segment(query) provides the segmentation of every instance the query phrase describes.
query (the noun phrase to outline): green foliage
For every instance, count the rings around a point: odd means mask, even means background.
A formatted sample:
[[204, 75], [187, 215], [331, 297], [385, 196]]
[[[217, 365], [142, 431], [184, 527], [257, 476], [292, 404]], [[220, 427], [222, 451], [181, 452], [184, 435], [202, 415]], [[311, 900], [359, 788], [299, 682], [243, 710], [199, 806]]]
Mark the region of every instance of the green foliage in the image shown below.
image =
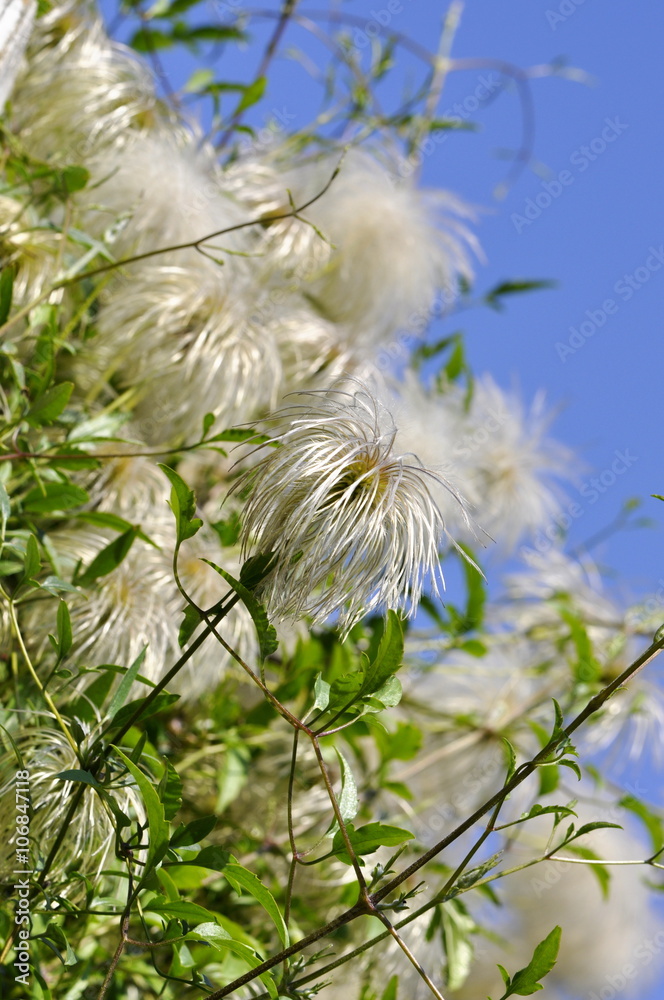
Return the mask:
[[543, 989], [540, 980], [550, 972], [556, 963], [561, 937], [561, 928], [557, 925], [544, 940], [536, 947], [531, 960], [528, 965], [514, 974], [511, 978], [502, 966], [498, 966], [504, 981], [506, 989], [499, 1000], [504, 1000], [511, 995], [527, 996]]

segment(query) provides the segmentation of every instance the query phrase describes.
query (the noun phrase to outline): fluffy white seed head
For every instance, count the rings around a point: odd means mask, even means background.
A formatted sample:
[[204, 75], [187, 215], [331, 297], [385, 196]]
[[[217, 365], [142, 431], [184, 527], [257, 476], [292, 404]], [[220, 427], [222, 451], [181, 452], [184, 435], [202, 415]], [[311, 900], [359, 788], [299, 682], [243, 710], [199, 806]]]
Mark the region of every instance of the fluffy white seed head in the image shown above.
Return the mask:
[[503, 553], [513, 551], [522, 536], [548, 527], [563, 495], [558, 481], [569, 478], [575, 462], [570, 451], [546, 434], [552, 418], [545, 408], [543, 396], [537, 396], [528, 411], [516, 394], [503, 392], [489, 375], [476, 379], [469, 404], [464, 389], [452, 385], [443, 393], [425, 389], [415, 376], [410, 376], [394, 390], [403, 416], [401, 438], [407, 448], [417, 449], [428, 466], [442, 471], [467, 499], [481, 528], [495, 540]]
[[[203, 238], [248, 220], [251, 216], [224, 191], [224, 180], [217, 166], [214, 151], [194, 134], [183, 131], [131, 131], [121, 143], [106, 147], [88, 164], [94, 177], [101, 180], [78, 198], [86, 207], [86, 227], [96, 235], [105, 236], [116, 256], [169, 247]], [[243, 258], [223, 253], [221, 248], [242, 252], [250, 249], [249, 230], [240, 230], [211, 240], [209, 245], [220, 249], [215, 255], [223, 260], [227, 280], [238, 281], [247, 270], [247, 261]], [[164, 263], [182, 264], [197, 259], [194, 251], [178, 251], [159, 258]]]
[[33, 26], [37, 5], [35, 0], [5, 0], [0, 15], [0, 114], [12, 90], [15, 79], [19, 71]]
[[395, 430], [390, 417], [366, 389], [356, 383], [352, 392], [333, 387], [325, 392], [302, 393], [303, 402], [281, 409], [270, 420], [272, 441], [277, 444], [238, 484], [252, 488], [244, 513], [243, 548], [275, 555], [276, 564], [262, 586], [269, 609], [278, 618], [310, 617], [318, 624], [337, 612], [342, 630], [347, 630], [364, 615], [378, 608], [405, 609], [411, 601], [411, 613], [417, 605], [426, 579], [442, 581], [437, 549], [444, 532], [443, 518], [429, 491], [430, 475], [414, 455], [400, 455], [393, 450]]
[[0, 195], [0, 259], [4, 268], [13, 264], [15, 271], [12, 294], [12, 301], [15, 306], [22, 306], [36, 299], [55, 278], [59, 251], [63, 238], [59, 232], [28, 205], [22, 204], [16, 199]]
[[[366, 153], [355, 150], [347, 155], [335, 180], [325, 189], [339, 161], [338, 156], [325, 155], [298, 159], [282, 150], [270, 150], [266, 155], [243, 158], [229, 171], [228, 182], [239, 198], [265, 219], [262, 245], [273, 271], [294, 277], [326, 318], [351, 328], [358, 345], [368, 350], [414, 318], [420, 330], [439, 289], [453, 295], [458, 277], [472, 277], [471, 254], [479, 249], [467, 225], [474, 212], [449, 192], [421, 192]], [[291, 209], [289, 195], [298, 208], [324, 191], [323, 195], [302, 212], [302, 219], [268, 220]]]
[[199, 436], [203, 416], [210, 411], [225, 425], [245, 421], [274, 405], [281, 380], [280, 358], [273, 337], [252, 317], [250, 301], [230, 295], [222, 266], [201, 260], [190, 266], [151, 264], [136, 270], [128, 286], [116, 285], [99, 312], [98, 335], [78, 362], [79, 374], [86, 385], [103, 384], [111, 378], [119, 390], [134, 388], [135, 419], [141, 436], [148, 442], [161, 443]]
[[[63, 733], [53, 726], [33, 722], [16, 735], [15, 742], [21, 754], [23, 765], [30, 773], [30, 796], [34, 812], [30, 824], [32, 866], [37, 867], [39, 856], [43, 860], [59, 832], [71, 801], [75, 783], [55, 777], [59, 772], [80, 768], [81, 764]], [[93, 880], [109, 864], [115, 842], [115, 825], [96, 791], [87, 785], [80, 804], [69, 824], [60, 850], [49, 873], [50, 880], [59, 879], [72, 864]], [[13, 750], [8, 746], [0, 759], [0, 877], [8, 882], [16, 865], [15, 776], [18, 765]], [[145, 810], [136, 785], [126, 782], [114, 782], [109, 790], [124, 813], [145, 823]], [[84, 891], [80, 881], [76, 881], [60, 892], [69, 897]], [[91, 741], [90, 733], [83, 744], [83, 750]]]
[[54, 162], [85, 163], [103, 147], [120, 141], [127, 131], [156, 128], [169, 117], [157, 101], [151, 76], [145, 65], [126, 47], [108, 39], [100, 19], [74, 13], [53, 22], [50, 33], [36, 32], [26, 68], [17, 80], [13, 95], [11, 124], [31, 155]]

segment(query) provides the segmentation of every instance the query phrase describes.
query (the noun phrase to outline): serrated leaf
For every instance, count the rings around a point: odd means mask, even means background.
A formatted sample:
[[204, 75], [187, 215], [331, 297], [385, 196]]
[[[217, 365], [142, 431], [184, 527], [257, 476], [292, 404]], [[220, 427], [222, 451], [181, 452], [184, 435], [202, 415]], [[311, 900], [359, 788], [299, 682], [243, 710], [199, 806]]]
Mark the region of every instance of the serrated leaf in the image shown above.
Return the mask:
[[394, 611], [389, 610], [386, 617], [384, 631], [375, 658], [364, 671], [364, 676], [360, 691], [362, 696], [373, 694], [383, 687], [387, 680], [398, 670], [402, 663], [404, 647], [403, 630], [400, 618]]
[[88, 493], [84, 489], [70, 483], [63, 483], [47, 482], [40, 488], [34, 488], [28, 493], [23, 502], [23, 510], [27, 513], [46, 513], [67, 510], [81, 505], [89, 501]]
[[548, 974], [555, 965], [559, 949], [561, 934], [561, 928], [557, 925], [548, 936], [535, 948], [532, 959], [527, 966], [517, 972], [507, 984], [507, 990], [499, 1000], [504, 1000], [511, 995], [527, 996], [542, 989], [538, 981]]
[[123, 762], [134, 779], [140, 791], [147, 812], [149, 839], [147, 855], [143, 875], [144, 879], [154, 867], [162, 859], [168, 848], [169, 838], [169, 825], [165, 817], [164, 808], [157, 791], [151, 782], [135, 763], [118, 748], [112, 745], [113, 750]]
[[250, 590], [230, 574], [209, 559], [202, 560], [220, 574], [239, 596], [250, 614], [254, 623], [259, 641], [260, 655], [263, 660], [278, 648], [278, 641], [275, 627], [270, 624], [266, 611]]
[[255, 874], [238, 864], [228, 864], [223, 870], [223, 875], [239, 894], [243, 889], [251, 894], [269, 915], [274, 923], [284, 948], [289, 947], [289, 934], [281, 912], [272, 895]]
[[194, 536], [203, 524], [201, 519], [194, 517], [196, 508], [195, 494], [174, 470], [163, 464], [159, 464], [159, 468], [163, 471], [171, 483], [172, 487], [169, 504], [175, 517], [178, 543]]
[[38, 426], [52, 422], [61, 414], [68, 402], [75, 384], [71, 382], [64, 382], [50, 388], [33, 402], [25, 418], [31, 426]]

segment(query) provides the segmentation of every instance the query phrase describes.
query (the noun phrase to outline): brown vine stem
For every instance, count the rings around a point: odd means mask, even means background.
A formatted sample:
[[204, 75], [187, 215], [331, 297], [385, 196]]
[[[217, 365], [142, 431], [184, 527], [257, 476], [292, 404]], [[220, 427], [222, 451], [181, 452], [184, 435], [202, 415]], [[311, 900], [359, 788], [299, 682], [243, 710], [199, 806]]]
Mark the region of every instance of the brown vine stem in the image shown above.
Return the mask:
[[[70, 286], [78, 282], [125, 266], [168, 253], [188, 249], [198, 250], [212, 239], [261, 224], [265, 220], [257, 218], [222, 229], [198, 239], [168, 246], [122, 258], [58, 281], [21, 309], [0, 326], [0, 337], [20, 319], [28, 315], [32, 309], [50, 296], [53, 291]], [[300, 206], [295, 206], [289, 211], [270, 216], [270, 221], [275, 222], [290, 218], [299, 218], [300, 214], [321, 198], [329, 189], [340, 171], [345, 155], [344, 151], [326, 184], [317, 194]]]
[[388, 933], [392, 937], [414, 967], [420, 977], [426, 984], [431, 992], [436, 998], [436, 1000], [445, 1000], [444, 995], [440, 992], [405, 942], [396, 929], [389, 920], [383, 913], [376, 914], [385, 925]]
[[530, 761], [521, 766], [506, 785], [447, 836], [391, 880], [373, 897], [374, 901], [382, 900], [401, 884], [407, 880], [477, 822], [483, 816], [502, 801], [557, 750], [590, 716], [600, 709], [612, 694], [641, 669], [651, 659], [659, 653], [664, 646], [664, 635], [658, 635], [646, 650], [616, 678], [589, 701], [585, 708], [564, 728]]
[[[265, 76], [289, 21], [293, 14], [298, 0], [284, 0], [275, 29], [268, 43], [254, 80], [254, 84], [258, 83]], [[245, 110], [240, 103], [216, 146], [219, 151], [227, 145], [244, 114]]]
[[[376, 904], [382, 900], [460, 837], [487, 813], [498, 806], [513, 791], [557, 750], [588, 718], [601, 708], [611, 695], [640, 670], [664, 648], [664, 627], [657, 632], [653, 641], [642, 654], [615, 679], [590, 700], [584, 709], [565, 727], [552, 737], [548, 744], [530, 761], [523, 764], [503, 787], [449, 834], [377, 892], [369, 896], [368, 905], [362, 900], [327, 924], [259, 965], [223, 988], [209, 995], [207, 1000], [221, 1000], [288, 958], [360, 916], [375, 912]], [[405, 919], [407, 923], [426, 910], [428, 903], [416, 913]]]

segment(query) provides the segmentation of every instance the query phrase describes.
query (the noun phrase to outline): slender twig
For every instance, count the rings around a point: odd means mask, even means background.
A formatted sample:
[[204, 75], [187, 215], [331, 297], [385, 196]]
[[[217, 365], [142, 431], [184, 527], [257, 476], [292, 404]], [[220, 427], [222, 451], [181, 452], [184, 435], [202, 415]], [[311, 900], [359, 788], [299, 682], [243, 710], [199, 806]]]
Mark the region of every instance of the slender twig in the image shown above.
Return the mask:
[[[53, 291], [70, 286], [78, 282], [121, 267], [168, 253], [189, 249], [198, 249], [211, 240], [226, 234], [263, 224], [263, 218], [257, 218], [233, 225], [209, 234], [199, 239], [176, 244], [125, 257], [55, 282], [47, 289], [8, 319], [0, 328], [0, 336], [20, 319], [29, 314], [32, 309], [46, 299]], [[300, 206], [294, 207], [290, 210], [270, 217], [271, 223], [290, 218], [299, 218], [300, 214], [321, 198], [329, 189], [339, 172], [345, 153], [344, 152], [324, 187], [314, 196]]]
[[[564, 728], [530, 761], [519, 767], [510, 781], [447, 836], [365, 901], [361, 900], [334, 920], [268, 960], [235, 981], [210, 995], [209, 1000], [220, 1000], [282, 962], [287, 958], [342, 926], [367, 913], [375, 913], [377, 904], [461, 836], [488, 812], [500, 804], [543, 763], [547, 762], [559, 747], [593, 714], [601, 708], [611, 695], [664, 648], [664, 634], [659, 634], [642, 654], [613, 681], [592, 698], [581, 712]], [[431, 901], [396, 925], [401, 926], [414, 919], [435, 904]], [[342, 959], [310, 976], [314, 978], [347, 959]], [[353, 952], [353, 956], [365, 950], [371, 944], [366, 944]], [[387, 931], [379, 938], [373, 940], [372, 944], [389, 935]], [[489, 877], [485, 882], [498, 876]]]
[[386, 925], [388, 934], [392, 937], [411, 963], [437, 1000], [445, 1000], [445, 998], [435, 985], [417, 959], [394, 927], [384, 913], [379, 912], [377, 915], [382, 922]]
[[[288, 23], [291, 18], [298, 0], [284, 0], [277, 24], [265, 50], [254, 80], [254, 86], [262, 79], [266, 77], [269, 66], [274, 56]], [[224, 149], [244, 115], [245, 110], [240, 102], [227, 127], [216, 146], [218, 150]]]

